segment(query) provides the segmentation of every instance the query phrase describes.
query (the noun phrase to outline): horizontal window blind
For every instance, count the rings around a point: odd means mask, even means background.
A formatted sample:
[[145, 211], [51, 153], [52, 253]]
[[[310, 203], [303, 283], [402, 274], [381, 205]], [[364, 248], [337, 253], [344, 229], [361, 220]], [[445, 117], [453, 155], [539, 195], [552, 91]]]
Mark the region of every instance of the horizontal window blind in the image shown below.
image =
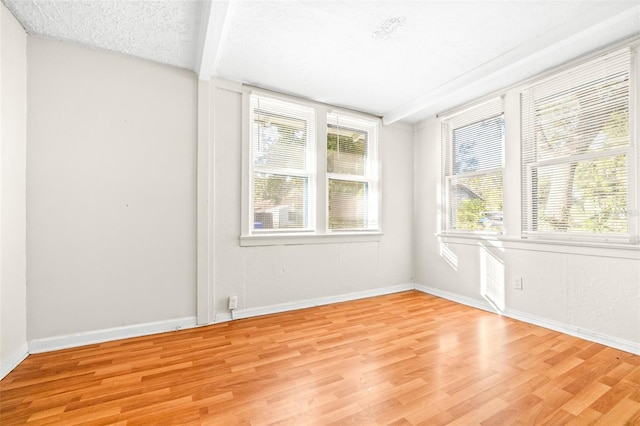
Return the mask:
[[373, 230], [378, 228], [378, 188], [377, 165], [377, 123], [332, 113], [327, 115], [327, 167], [328, 193], [328, 229], [333, 230]]
[[252, 164], [251, 183], [252, 192], [251, 196], [253, 215], [252, 229], [257, 232], [273, 230], [300, 230], [310, 228], [310, 214], [312, 210], [311, 183], [313, 175], [313, 152], [315, 145], [315, 111], [311, 108], [293, 103], [252, 95], [250, 99], [251, 131], [250, 135]]
[[501, 232], [503, 228], [502, 166], [503, 162], [504, 131], [503, 98], [494, 98], [486, 102], [443, 118], [442, 124], [444, 176], [444, 189], [445, 209], [443, 229], [450, 231]]
[[587, 236], [602, 239], [620, 239], [627, 242], [630, 238], [629, 215], [629, 185], [628, 178], [629, 162], [635, 158], [631, 151], [629, 106], [630, 100], [630, 65], [631, 55], [628, 48], [596, 59], [553, 76], [531, 86], [521, 93], [522, 121], [523, 235], [528, 236], [556, 236], [564, 238]]

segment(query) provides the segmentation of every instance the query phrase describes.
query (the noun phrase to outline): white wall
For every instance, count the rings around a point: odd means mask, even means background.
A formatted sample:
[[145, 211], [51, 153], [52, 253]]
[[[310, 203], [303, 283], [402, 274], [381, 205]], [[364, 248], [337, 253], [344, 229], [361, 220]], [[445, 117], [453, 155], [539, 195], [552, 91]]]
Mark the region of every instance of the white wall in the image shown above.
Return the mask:
[[391, 287], [412, 283], [412, 210], [413, 188], [412, 179], [413, 127], [400, 125], [382, 128], [380, 139], [380, 154], [383, 178], [383, 236], [380, 242], [370, 242], [241, 247], [239, 243], [241, 212], [241, 174], [242, 122], [241, 111], [242, 97], [239, 92], [212, 86], [215, 157], [215, 290], [214, 311], [218, 319], [228, 317], [227, 302], [229, 296], [238, 295], [238, 313], [254, 313], [300, 306], [305, 301], [344, 297], [378, 291], [383, 292]]
[[27, 35], [6, 7], [0, 3], [0, 379], [27, 355], [26, 268], [26, 205], [25, 196], [26, 139], [27, 55]]
[[[537, 244], [517, 241], [519, 237], [520, 190], [519, 173], [519, 130], [512, 123], [517, 120], [517, 91], [507, 92], [505, 117], [507, 128], [505, 179], [505, 226], [508, 230], [508, 238], [501, 241], [486, 241], [458, 238], [437, 238], [442, 205], [440, 201], [441, 147], [439, 124], [436, 120], [427, 120], [417, 125], [417, 135], [415, 145], [415, 255], [416, 283], [430, 292], [471, 304], [490, 306], [488, 294], [493, 292], [497, 310], [514, 317], [566, 331], [636, 352], [640, 350], [640, 250], [610, 249]], [[524, 290], [515, 290], [512, 284], [514, 276], [522, 276]], [[489, 292], [482, 290], [483, 279], [491, 288]]]
[[[121, 55], [107, 53], [72, 44], [30, 37], [28, 49], [29, 69], [28, 115], [29, 147], [27, 155], [28, 289], [28, 337], [38, 351], [90, 340], [73, 334], [93, 334], [97, 339], [119, 337], [115, 329], [196, 316], [196, 151], [197, 83], [193, 73]], [[218, 320], [228, 318], [227, 298], [238, 294], [240, 311], [276, 306], [283, 310], [304, 301], [388, 291], [391, 287], [412, 285], [412, 182], [413, 126], [402, 125], [382, 129], [384, 235], [380, 242], [243, 248], [239, 247], [241, 192], [241, 93], [212, 86], [212, 124], [215, 147], [215, 281], [214, 313]]]
[[28, 143], [27, 162], [28, 336], [31, 340], [195, 316], [195, 191], [197, 83], [195, 73], [126, 56], [30, 36], [28, 46]]

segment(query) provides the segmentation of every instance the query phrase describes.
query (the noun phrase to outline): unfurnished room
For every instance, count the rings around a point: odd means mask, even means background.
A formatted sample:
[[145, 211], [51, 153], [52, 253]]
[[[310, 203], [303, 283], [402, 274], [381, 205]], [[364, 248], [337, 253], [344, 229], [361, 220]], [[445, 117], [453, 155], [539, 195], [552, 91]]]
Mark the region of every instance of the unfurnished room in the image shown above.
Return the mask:
[[0, 0], [0, 425], [640, 425], [640, 1], [592, 0], [468, 1], [316, 0]]

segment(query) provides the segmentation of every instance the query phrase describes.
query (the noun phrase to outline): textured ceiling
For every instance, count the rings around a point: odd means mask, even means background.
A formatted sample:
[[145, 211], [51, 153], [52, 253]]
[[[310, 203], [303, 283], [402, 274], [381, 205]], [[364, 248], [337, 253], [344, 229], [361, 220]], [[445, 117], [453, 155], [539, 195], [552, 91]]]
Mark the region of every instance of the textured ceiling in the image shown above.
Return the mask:
[[640, 1], [553, 1], [246, 1], [240, 0], [205, 2], [190, 0], [73, 0], [2, 0], [29, 32], [56, 39], [73, 41], [195, 70], [204, 78], [212, 75], [384, 116], [386, 121], [404, 120], [413, 122], [524, 78], [601, 46], [640, 33]]
[[227, 36], [222, 47], [216, 72], [221, 76], [279, 90], [284, 90], [319, 100], [381, 115], [474, 69], [542, 35], [586, 16], [605, 17], [616, 10], [610, 2], [488, 2], [484, 1], [468, 2], [447, 1], [439, 2], [348, 2], [302, 1], [293, 5], [289, 2], [238, 2]]
[[200, 26], [200, 18], [203, 3], [198, 1], [169, 1], [89, 0], [1, 0], [30, 34], [42, 35], [53, 39], [77, 42], [104, 49], [128, 54], [183, 68], [194, 69]]

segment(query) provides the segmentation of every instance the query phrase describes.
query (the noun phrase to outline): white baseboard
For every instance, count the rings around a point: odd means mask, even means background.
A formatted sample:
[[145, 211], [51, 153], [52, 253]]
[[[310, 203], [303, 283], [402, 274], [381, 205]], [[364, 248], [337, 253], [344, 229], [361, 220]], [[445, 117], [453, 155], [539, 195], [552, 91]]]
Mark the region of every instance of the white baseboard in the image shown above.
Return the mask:
[[601, 344], [633, 354], [640, 355], [640, 343], [618, 338], [553, 320], [508, 308], [501, 312], [498, 311], [487, 302], [483, 302], [478, 300], [439, 289], [422, 285], [416, 285], [415, 289], [422, 292], [447, 299], [455, 302], [492, 312], [521, 321], [576, 337], [593, 342]]
[[215, 323], [228, 321], [234, 319], [238, 319], [278, 313], [330, 304], [395, 293], [412, 290], [416, 287], [413, 283], [408, 283], [374, 289], [351, 293], [304, 300], [295, 302], [244, 309], [234, 311], [233, 319], [230, 313], [225, 313], [217, 314], [215, 318]]
[[196, 317], [185, 317], [170, 320], [126, 326], [72, 334], [40, 339], [36, 339], [29, 341], [28, 348], [29, 353], [38, 353], [69, 348], [115, 340], [148, 335], [177, 330], [196, 327]]
[[428, 286], [416, 284], [415, 289], [424, 293], [429, 294], [479, 309], [484, 310], [495, 313], [499, 313], [487, 302], [484, 302], [468, 297], [436, 288]]
[[0, 359], [0, 381], [25, 359], [29, 355], [27, 342], [25, 343], [4, 358]]
[[[412, 290], [416, 290], [469, 306], [503, 315], [515, 319], [625, 351], [640, 355], [640, 343], [622, 339], [530, 314], [510, 309], [498, 313], [489, 303], [428, 286], [408, 283], [398, 285], [345, 294], [240, 310], [236, 310], [233, 319], [246, 318], [342, 302]], [[4, 377], [31, 353], [38, 353], [81, 346], [115, 340], [148, 335], [182, 329], [197, 327], [196, 317], [186, 317], [169, 320], [86, 332], [40, 339], [34, 339], [0, 361], [0, 380]], [[215, 316], [215, 323], [232, 320], [230, 313], [222, 313]]]

